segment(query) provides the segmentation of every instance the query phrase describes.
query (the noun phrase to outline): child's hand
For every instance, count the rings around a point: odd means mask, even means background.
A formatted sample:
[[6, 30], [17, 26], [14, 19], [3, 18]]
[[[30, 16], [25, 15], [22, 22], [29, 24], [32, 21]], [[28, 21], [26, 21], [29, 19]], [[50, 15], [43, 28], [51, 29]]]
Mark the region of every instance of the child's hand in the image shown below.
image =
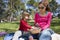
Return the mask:
[[34, 29], [26, 29], [30, 32]]
[[32, 29], [38, 29], [38, 27], [32, 27]]
[[27, 31], [30, 31], [30, 29], [27, 29]]

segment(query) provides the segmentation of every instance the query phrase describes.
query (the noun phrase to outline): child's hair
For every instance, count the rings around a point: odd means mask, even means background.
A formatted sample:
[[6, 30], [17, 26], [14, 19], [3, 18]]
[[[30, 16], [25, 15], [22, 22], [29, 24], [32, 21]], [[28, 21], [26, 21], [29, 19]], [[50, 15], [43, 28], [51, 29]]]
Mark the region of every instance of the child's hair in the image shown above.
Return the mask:
[[25, 11], [22, 13], [22, 19], [26, 18], [24, 17], [27, 16], [29, 17], [29, 13]]

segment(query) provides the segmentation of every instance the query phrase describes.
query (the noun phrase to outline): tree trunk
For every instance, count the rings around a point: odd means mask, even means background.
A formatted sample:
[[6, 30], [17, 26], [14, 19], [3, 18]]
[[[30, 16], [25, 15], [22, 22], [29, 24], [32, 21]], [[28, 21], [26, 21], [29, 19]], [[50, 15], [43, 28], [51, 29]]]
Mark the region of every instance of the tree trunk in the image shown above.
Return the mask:
[[11, 23], [13, 19], [12, 20], [13, 16], [13, 13], [11, 13], [10, 20]]

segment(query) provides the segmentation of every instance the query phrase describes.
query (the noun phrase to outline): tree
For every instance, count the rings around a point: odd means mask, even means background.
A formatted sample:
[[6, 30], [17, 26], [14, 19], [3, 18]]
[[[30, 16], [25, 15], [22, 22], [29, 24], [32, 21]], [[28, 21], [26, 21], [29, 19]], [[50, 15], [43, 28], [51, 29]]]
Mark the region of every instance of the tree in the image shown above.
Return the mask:
[[[5, 6], [5, 2], [4, 4], [3, 0], [0, 0], [0, 21], [1, 23], [1, 19], [6, 18], [10, 17], [9, 18], [8, 22], [9, 20], [11, 23], [13, 16], [14, 18], [15, 13], [18, 14], [18, 12], [20, 12], [21, 9], [25, 9], [24, 3], [21, 2], [21, 0], [6, 0], [9, 2], [7, 4], [8, 8], [7, 6], [8, 10], [6, 10]], [[5, 9], [4, 10], [4, 8], [5, 8]], [[20, 15], [19, 14], [19, 16], [20, 16]], [[16, 12], [17, 12], [17, 13], [16, 13]]]
[[1, 21], [2, 20], [4, 16], [4, 11], [6, 11], [2, 8], [4, 8], [4, 4], [2, 0], [0, 0], [0, 23]]
[[52, 12], [55, 12], [57, 8], [57, 6], [58, 6], [56, 1], [54, 0], [52, 0], [50, 3], [50, 7]]
[[34, 0], [30, 0], [30, 2], [29, 0], [27, 4], [32, 5], [36, 2]]
[[35, 7], [38, 7], [38, 2], [36, 2], [32, 5]]
[[7, 12], [9, 11], [10, 16], [9, 14], [10, 18], [10, 23], [12, 20], [13, 16], [16, 11], [17, 11], [17, 15], [19, 11], [23, 8], [24, 10], [24, 4], [19, 0], [9, 0], [8, 7], [9, 5], [9, 10]]

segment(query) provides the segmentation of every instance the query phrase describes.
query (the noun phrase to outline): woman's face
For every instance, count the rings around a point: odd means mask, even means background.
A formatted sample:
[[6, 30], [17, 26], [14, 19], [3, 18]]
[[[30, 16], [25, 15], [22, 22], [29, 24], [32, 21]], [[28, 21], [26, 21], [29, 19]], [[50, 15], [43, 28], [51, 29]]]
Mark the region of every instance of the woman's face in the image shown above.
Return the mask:
[[44, 13], [46, 8], [42, 3], [38, 5], [40, 6], [38, 7], [40, 12], [40, 13]]

